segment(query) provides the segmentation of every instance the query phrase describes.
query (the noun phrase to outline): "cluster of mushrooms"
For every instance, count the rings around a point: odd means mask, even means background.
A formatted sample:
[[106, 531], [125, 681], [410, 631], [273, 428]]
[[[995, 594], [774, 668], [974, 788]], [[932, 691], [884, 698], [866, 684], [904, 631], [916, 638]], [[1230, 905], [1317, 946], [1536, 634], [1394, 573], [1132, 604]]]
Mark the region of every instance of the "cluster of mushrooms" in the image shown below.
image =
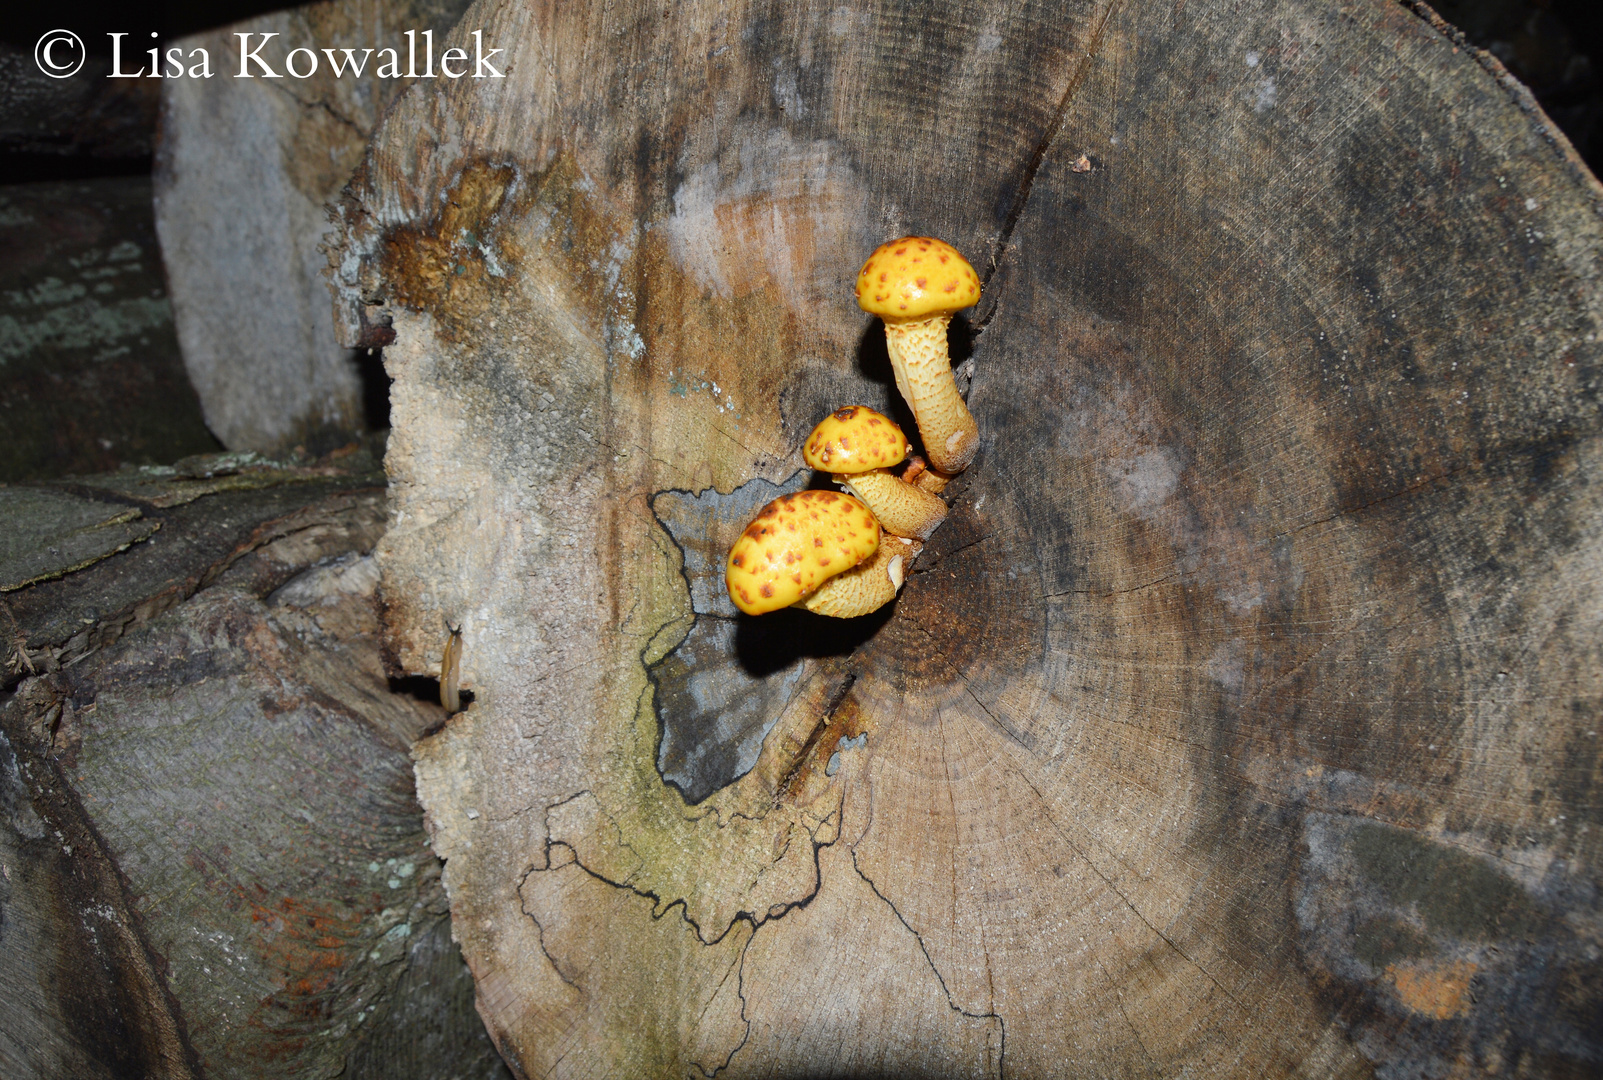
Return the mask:
[[893, 469], [907, 460], [910, 443], [891, 419], [862, 405], [837, 409], [816, 426], [804, 444], [803, 457], [810, 467], [828, 473], [851, 494], [809, 489], [767, 503], [733, 546], [726, 567], [726, 586], [738, 609], [754, 616], [794, 605], [826, 616], [849, 618], [868, 614], [895, 598], [909, 567], [948, 510], [938, 492], [972, 460], [978, 444], [977, 426], [954, 385], [947, 345], [947, 330], [952, 314], [979, 301], [980, 283], [971, 265], [952, 246], [933, 238], [907, 237], [876, 248], [856, 278], [858, 306], [883, 320], [897, 387], [913, 411], [929, 462], [913, 457], [899, 476]]

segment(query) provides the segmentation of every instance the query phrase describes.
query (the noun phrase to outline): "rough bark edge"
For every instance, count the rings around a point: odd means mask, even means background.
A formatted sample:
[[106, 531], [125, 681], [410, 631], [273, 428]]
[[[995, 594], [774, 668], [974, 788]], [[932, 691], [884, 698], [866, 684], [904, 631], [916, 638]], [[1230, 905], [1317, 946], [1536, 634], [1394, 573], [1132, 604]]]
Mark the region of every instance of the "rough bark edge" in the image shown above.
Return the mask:
[[71, 852], [72, 875], [68, 876], [84, 890], [80, 906], [97, 905], [102, 917], [109, 908], [112, 916], [103, 920], [116, 931], [108, 943], [107, 958], [122, 977], [113, 991], [146, 1069], [145, 1075], [154, 1078], [189, 1078], [203, 1076], [178, 1004], [167, 984], [164, 960], [151, 949], [140, 917], [131, 900], [131, 889], [49, 747], [67, 702], [65, 689], [54, 675], [29, 681], [18, 690], [7, 711], [22, 722], [8, 725], [37, 812]]
[[1553, 150], [1556, 158], [1571, 178], [1585, 191], [1593, 212], [1603, 218], [1603, 184], [1577, 152], [1566, 134], [1547, 114], [1533, 94], [1496, 56], [1472, 43], [1462, 31], [1446, 20], [1424, 0], [1395, 0], [1401, 7], [1425, 23], [1449, 42], [1455, 50], [1464, 50], [1491, 76], [1510, 101], [1530, 119], [1536, 131]]

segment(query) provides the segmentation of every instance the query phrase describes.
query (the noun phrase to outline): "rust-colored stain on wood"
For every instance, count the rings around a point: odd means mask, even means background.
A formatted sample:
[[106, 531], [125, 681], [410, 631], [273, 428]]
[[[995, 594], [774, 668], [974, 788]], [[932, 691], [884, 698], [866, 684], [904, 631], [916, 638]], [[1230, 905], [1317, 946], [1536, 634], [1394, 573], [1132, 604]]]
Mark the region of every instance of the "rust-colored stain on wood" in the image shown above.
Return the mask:
[[793, 800], [801, 799], [806, 794], [816, 798], [816, 791], [810, 791], [815, 782], [825, 777], [829, 760], [838, 749], [841, 739], [852, 740], [869, 730], [868, 718], [848, 689], [830, 712], [822, 718], [809, 734], [804, 744], [796, 749], [795, 758], [784, 787], [784, 797]]
[[419, 227], [393, 229], [384, 239], [383, 275], [394, 301], [415, 310], [428, 310], [444, 320], [448, 328], [466, 326], [489, 309], [491, 297], [509, 284], [498, 268], [499, 259], [517, 265], [518, 250], [492, 251], [491, 246], [508, 242], [501, 215], [505, 202], [518, 170], [511, 164], [476, 161], [467, 165], [444, 199], [437, 217]]
[[1479, 967], [1466, 959], [1443, 965], [1412, 962], [1395, 963], [1387, 966], [1384, 974], [1392, 983], [1399, 1000], [1409, 1009], [1435, 1020], [1445, 1020], [1461, 1015], [1471, 1004], [1469, 992], [1471, 982]]

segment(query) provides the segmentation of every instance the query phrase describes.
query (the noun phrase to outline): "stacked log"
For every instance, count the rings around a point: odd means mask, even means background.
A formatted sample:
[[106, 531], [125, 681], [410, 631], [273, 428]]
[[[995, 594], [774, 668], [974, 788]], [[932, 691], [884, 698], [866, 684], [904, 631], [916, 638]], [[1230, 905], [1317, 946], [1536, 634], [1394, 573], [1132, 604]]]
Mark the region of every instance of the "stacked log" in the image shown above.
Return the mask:
[[[384, 326], [393, 392], [389, 527], [378, 547], [390, 653], [403, 672], [434, 673], [455, 627], [474, 704], [417, 750], [419, 789], [484, 1018], [520, 1075], [1309, 1075], [1564, 1074], [1597, 1064], [1600, 648], [1599, 186], [1522, 89], [1422, 8], [1379, 2], [828, 6], [481, 3], [448, 43], [471, 48], [471, 31], [507, 52], [506, 80], [464, 80], [407, 95], [385, 119], [345, 200], [333, 268], [347, 345]], [[863, 623], [733, 615], [719, 598], [720, 556], [753, 507], [795, 485], [798, 443], [827, 411], [850, 403], [896, 411], [879, 326], [854, 306], [851, 277], [876, 243], [908, 232], [944, 237], [981, 269], [985, 298], [957, 330], [982, 446], [893, 610]]]

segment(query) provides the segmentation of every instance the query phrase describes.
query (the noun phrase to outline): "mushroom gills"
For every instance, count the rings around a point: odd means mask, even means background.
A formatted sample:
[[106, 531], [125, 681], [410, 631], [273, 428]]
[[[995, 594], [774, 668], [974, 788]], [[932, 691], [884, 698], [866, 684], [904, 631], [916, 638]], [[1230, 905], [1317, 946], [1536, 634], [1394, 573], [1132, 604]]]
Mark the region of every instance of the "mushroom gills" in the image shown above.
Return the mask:
[[922, 543], [905, 538], [891, 536], [885, 538], [871, 559], [866, 560], [851, 570], [830, 579], [814, 592], [796, 604], [820, 615], [839, 618], [852, 618], [872, 613], [895, 598], [913, 562], [922, 549]]

